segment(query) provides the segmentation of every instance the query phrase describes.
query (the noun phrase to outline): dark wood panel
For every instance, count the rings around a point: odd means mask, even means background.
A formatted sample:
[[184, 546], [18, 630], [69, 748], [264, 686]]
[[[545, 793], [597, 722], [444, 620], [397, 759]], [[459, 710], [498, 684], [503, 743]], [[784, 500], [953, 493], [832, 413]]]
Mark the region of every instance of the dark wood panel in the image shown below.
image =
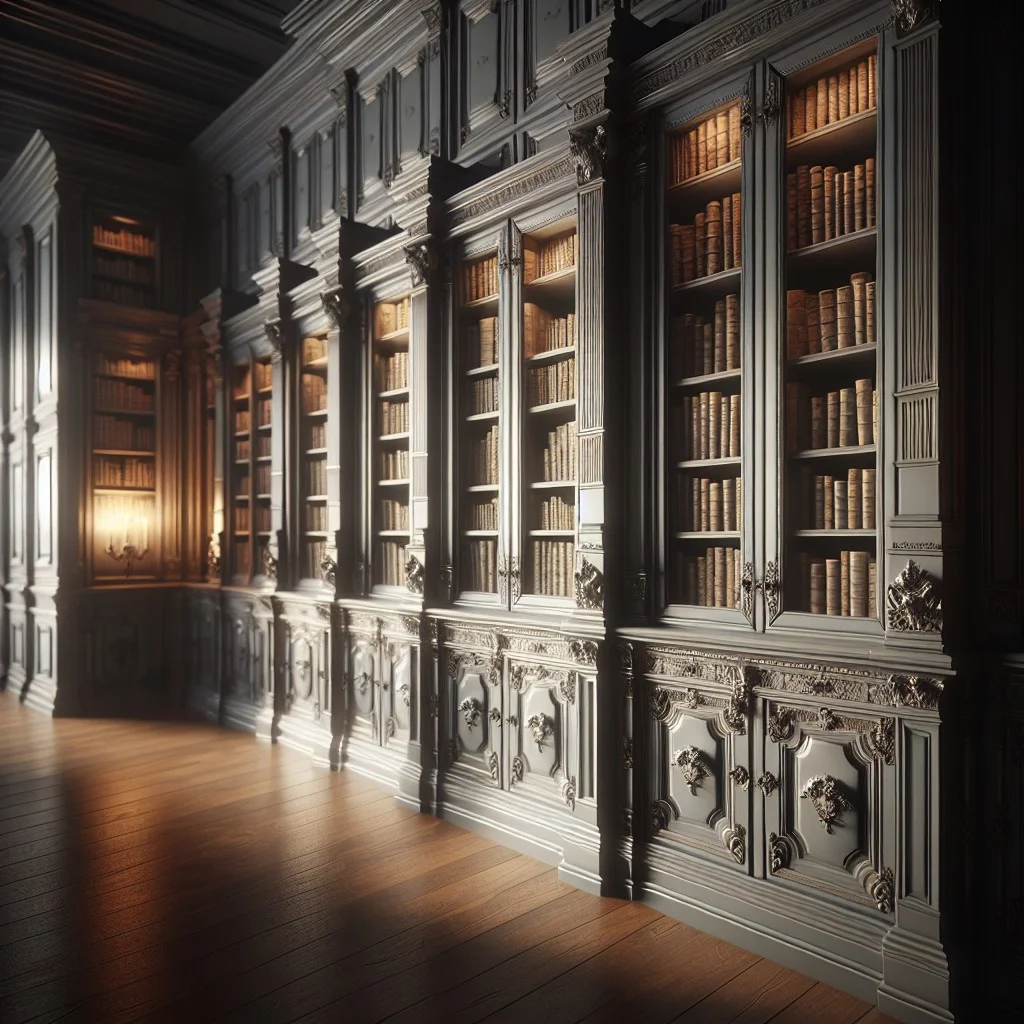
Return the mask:
[[355, 775], [317, 769], [303, 755], [201, 724], [52, 720], [21, 707], [12, 695], [0, 694], [0, 1012], [4, 1020], [272, 1020], [476, 1020], [487, 1015], [511, 1021], [542, 1019], [733, 1021], [885, 1021], [865, 1004], [701, 933], [639, 904], [593, 897], [558, 881], [554, 869], [483, 838], [395, 804], [391, 796]]

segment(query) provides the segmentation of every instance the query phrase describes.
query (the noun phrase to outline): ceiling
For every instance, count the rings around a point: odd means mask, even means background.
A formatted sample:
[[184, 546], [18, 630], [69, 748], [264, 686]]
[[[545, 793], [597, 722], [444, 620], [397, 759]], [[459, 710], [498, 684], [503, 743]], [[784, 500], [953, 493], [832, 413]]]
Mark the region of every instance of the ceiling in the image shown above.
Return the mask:
[[159, 159], [172, 159], [284, 52], [287, 40], [279, 28], [281, 20], [300, 0], [0, 0], [0, 176], [5, 172], [36, 128]]

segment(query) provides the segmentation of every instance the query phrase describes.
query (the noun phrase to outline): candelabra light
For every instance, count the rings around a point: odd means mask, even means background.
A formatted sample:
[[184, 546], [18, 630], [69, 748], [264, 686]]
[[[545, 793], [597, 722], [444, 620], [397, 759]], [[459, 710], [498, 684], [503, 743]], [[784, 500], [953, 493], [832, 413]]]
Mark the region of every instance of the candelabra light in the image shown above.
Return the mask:
[[148, 551], [148, 520], [144, 517], [133, 518], [126, 515], [120, 515], [111, 523], [106, 553], [116, 561], [124, 563], [126, 579], [131, 576], [133, 564], [142, 559]]

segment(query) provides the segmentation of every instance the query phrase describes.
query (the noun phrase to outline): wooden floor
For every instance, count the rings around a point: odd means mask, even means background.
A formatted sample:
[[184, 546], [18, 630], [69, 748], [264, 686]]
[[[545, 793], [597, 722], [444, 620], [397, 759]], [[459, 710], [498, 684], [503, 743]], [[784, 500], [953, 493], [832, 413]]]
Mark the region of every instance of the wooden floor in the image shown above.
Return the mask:
[[0, 1021], [246, 1021], [560, 1021], [812, 1022], [881, 1024], [885, 1019], [865, 1003], [672, 921], [642, 905], [590, 896], [558, 882], [554, 869], [445, 823], [396, 806], [392, 798], [354, 775], [314, 768], [305, 756], [237, 734], [189, 723], [51, 720], [0, 695]]

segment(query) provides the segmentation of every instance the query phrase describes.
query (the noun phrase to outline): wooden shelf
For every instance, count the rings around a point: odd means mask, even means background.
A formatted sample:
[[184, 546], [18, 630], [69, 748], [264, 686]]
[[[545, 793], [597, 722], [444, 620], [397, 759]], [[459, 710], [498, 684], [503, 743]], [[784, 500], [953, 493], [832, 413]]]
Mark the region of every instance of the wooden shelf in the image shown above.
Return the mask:
[[[538, 277], [528, 282], [524, 281], [524, 287], [531, 289], [551, 289], [560, 291], [575, 290], [575, 284], [576, 266], [574, 265]], [[566, 286], [571, 284], [571, 290]]]
[[575, 346], [566, 346], [542, 352], [526, 357], [526, 361], [532, 364], [556, 361], [575, 355], [577, 350]]
[[808, 539], [829, 539], [836, 540], [859, 539], [875, 539], [877, 535], [876, 529], [805, 529], [792, 531], [793, 537]]
[[676, 539], [681, 540], [703, 540], [707, 541], [726, 540], [734, 540], [739, 541], [741, 538], [741, 531], [681, 531], [674, 534]]
[[94, 377], [127, 382], [138, 384], [151, 384], [155, 383], [155, 377], [143, 377], [112, 373], [98, 372], [93, 374]]
[[565, 537], [574, 538], [576, 533], [575, 529], [561, 530], [551, 530], [538, 529], [527, 531], [530, 537]]
[[484, 366], [475, 367], [466, 371], [466, 376], [472, 378], [476, 377], [489, 376], [496, 373], [499, 369], [499, 363], [495, 363]]
[[92, 455], [138, 457], [155, 458], [157, 452], [126, 449], [107, 449], [93, 448]]
[[407, 341], [410, 336], [410, 328], [407, 326], [374, 338], [374, 343], [380, 343], [387, 344], [396, 342]]
[[796, 460], [814, 460], [841, 459], [855, 457], [874, 456], [876, 452], [875, 444], [804, 450], [789, 453], [790, 458]]
[[156, 486], [147, 488], [137, 487], [108, 487], [93, 487], [93, 495], [109, 495], [130, 493], [145, 494], [155, 494]]
[[138, 416], [155, 417], [155, 409], [145, 410], [114, 409], [110, 408], [94, 407], [92, 411], [96, 414], [119, 416]]
[[233, 500], [240, 503], [249, 503], [250, 499], [247, 494], [237, 494], [233, 496]]
[[464, 310], [471, 310], [475, 311], [486, 310], [489, 308], [497, 309], [499, 302], [499, 294], [496, 293], [491, 295], [463, 302], [460, 308]]
[[468, 529], [463, 531], [464, 537], [476, 538], [480, 537], [487, 538], [495, 537], [499, 534], [497, 530]]
[[243, 439], [249, 437], [249, 431], [247, 430], [245, 431], [236, 431], [233, 436], [237, 439]]
[[255, 496], [258, 501], [269, 501], [272, 497], [272, 495], [268, 493], [257, 493]]
[[844, 348], [815, 353], [788, 359], [788, 365], [792, 368], [841, 365], [859, 362], [866, 362], [875, 363], [877, 350], [876, 343], [850, 346]]
[[569, 481], [540, 481], [530, 482], [530, 489], [541, 490], [566, 489], [575, 489], [577, 485], [576, 481], [573, 480]]
[[788, 252], [787, 260], [790, 271], [808, 268], [824, 270], [874, 271], [877, 228], [873, 226]]
[[408, 538], [412, 532], [408, 530], [378, 530], [376, 535], [380, 537], [403, 537]]
[[328, 369], [328, 356], [324, 356], [316, 359], [303, 362], [301, 367], [303, 372], [311, 370], [316, 371]]
[[307, 495], [304, 500], [311, 503], [319, 503], [326, 502], [329, 497], [325, 494], [318, 495]]
[[273, 457], [270, 455], [265, 455], [261, 456], [256, 456], [254, 460], [258, 463], [262, 463], [271, 462]]
[[273, 389], [272, 385], [265, 387], [256, 389], [256, 395], [267, 395], [272, 394]]
[[465, 490], [469, 493], [496, 493], [499, 489], [499, 484], [474, 484], [466, 486]]
[[729, 467], [738, 467], [741, 463], [741, 457], [730, 457], [707, 459], [685, 460], [676, 463], [679, 469]]
[[328, 414], [328, 410], [326, 409], [307, 411], [302, 413], [303, 417], [312, 419], [313, 418], [319, 419], [322, 418], [326, 418]]
[[741, 160], [738, 158], [724, 165], [669, 186], [667, 192], [672, 201], [695, 207], [703, 206], [712, 200], [721, 200], [726, 196], [741, 191]]
[[465, 421], [470, 423], [475, 422], [494, 422], [498, 420], [499, 416], [499, 410], [469, 414], [464, 417]]
[[377, 486], [382, 487], [407, 487], [411, 481], [407, 478], [402, 479], [386, 479], [377, 481]]
[[314, 448], [305, 450], [304, 453], [307, 456], [326, 456], [328, 453], [328, 448], [324, 447]]
[[680, 378], [673, 386], [677, 388], [686, 388], [734, 380], [740, 381], [742, 374], [741, 368], [721, 371], [696, 376]]
[[117, 255], [139, 260], [155, 261], [155, 252], [147, 255], [138, 253], [115, 246], [99, 242], [93, 241], [92, 247], [103, 251], [117, 254]]
[[717, 299], [736, 292], [739, 288], [742, 271], [742, 267], [736, 267], [673, 286], [673, 292], [677, 295], [696, 293]]
[[378, 399], [405, 398], [409, 397], [409, 388], [407, 387], [398, 388], [385, 391], [380, 391], [375, 394]]
[[305, 530], [301, 533], [304, 537], [325, 538], [329, 537], [328, 531], [324, 530]]
[[391, 443], [405, 440], [407, 441], [410, 437], [409, 432], [400, 432], [398, 433], [379, 435], [377, 440], [382, 443]]
[[552, 413], [565, 410], [574, 409], [576, 404], [576, 399], [567, 399], [562, 401], [547, 403], [543, 405], [535, 406], [529, 408], [530, 414], [539, 414]]
[[786, 155], [787, 169], [791, 171], [800, 165], [856, 163], [869, 156], [874, 156], [877, 148], [877, 108], [849, 116], [844, 119], [786, 141]]

